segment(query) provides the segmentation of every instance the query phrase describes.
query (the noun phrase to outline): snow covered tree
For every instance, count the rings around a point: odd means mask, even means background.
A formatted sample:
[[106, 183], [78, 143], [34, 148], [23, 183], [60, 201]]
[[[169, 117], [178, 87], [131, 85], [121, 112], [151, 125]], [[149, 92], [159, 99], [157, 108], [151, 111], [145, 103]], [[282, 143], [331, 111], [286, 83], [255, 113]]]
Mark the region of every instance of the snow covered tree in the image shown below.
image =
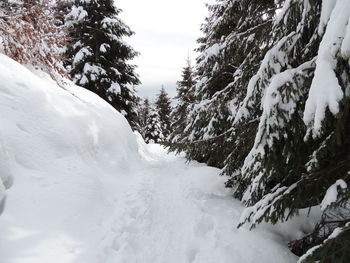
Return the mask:
[[135, 66], [127, 63], [139, 53], [134, 51], [132, 47], [125, 42], [122, 38], [131, 36], [133, 33], [128, 26], [123, 23], [118, 17], [121, 10], [115, 7], [113, 0], [75, 0], [70, 13], [66, 15], [65, 24], [69, 30], [71, 42], [67, 52], [68, 59], [66, 64], [72, 77], [77, 84], [95, 93], [108, 102], [125, 116], [134, 129], [137, 125], [137, 96], [133, 86], [139, 84], [139, 80], [135, 70]]
[[147, 120], [146, 125], [144, 134], [145, 132], [144, 138], [146, 143], [157, 143], [163, 141], [164, 138], [161, 127], [160, 118], [158, 112], [153, 108], [151, 108], [151, 111]]
[[177, 82], [177, 96], [174, 98], [177, 100], [177, 104], [173, 110], [171, 114], [172, 123], [171, 128], [171, 133], [169, 138], [169, 142], [170, 150], [177, 150], [177, 142], [183, 140], [184, 130], [187, 125], [187, 119], [189, 111], [189, 106], [194, 103], [194, 94], [195, 76], [195, 72], [188, 57], [186, 66], [182, 72], [182, 80]]
[[59, 26], [64, 26], [65, 22], [65, 17], [69, 14], [71, 10], [75, 0], [60, 0], [55, 3], [54, 9], [55, 13], [55, 17]]
[[141, 135], [145, 138], [147, 124], [150, 117], [151, 109], [150, 103], [147, 97], [140, 106], [139, 116], [140, 130]]
[[322, 204], [323, 218], [312, 234], [292, 243], [293, 251], [302, 256], [298, 262], [339, 262], [344, 263], [348, 261], [350, 245], [346, 240], [349, 236], [350, 217], [349, 208], [350, 191], [348, 186], [350, 182], [349, 174], [350, 168], [349, 134], [350, 130], [349, 120], [350, 54], [350, 2], [338, 0], [331, 3], [324, 1], [311, 1], [291, 0], [282, 2], [281, 11], [275, 21], [273, 29], [274, 45], [267, 53], [257, 73], [250, 81], [246, 97], [238, 112], [236, 120], [251, 115], [251, 108], [261, 107], [262, 112], [253, 148], [245, 160], [241, 175], [237, 181], [238, 194], [246, 205], [250, 206], [244, 212], [241, 224], [248, 224], [252, 227], [263, 221], [277, 222], [298, 214], [300, 209]]
[[243, 213], [241, 225], [247, 224], [253, 227], [262, 221], [279, 222], [298, 214], [300, 210], [322, 204], [323, 216], [315, 230], [304, 238], [291, 243], [292, 250], [301, 257], [299, 262], [347, 262], [350, 250], [348, 241], [350, 222], [349, 204], [350, 192], [349, 132], [350, 42], [350, 4], [349, 0], [321, 1], [289, 0], [285, 1], [219, 1], [209, 7], [211, 13], [203, 27], [204, 36], [200, 41], [200, 56], [197, 61], [198, 81], [195, 92], [195, 102], [191, 105], [188, 117], [189, 122], [179, 143], [172, 148], [185, 151], [188, 159], [194, 159], [219, 167], [225, 166], [224, 173], [232, 175], [229, 185], [236, 189], [235, 194], [248, 207]]
[[159, 94], [158, 93], [157, 98], [155, 104], [157, 112], [158, 112], [160, 124], [162, 132], [164, 139], [168, 138], [171, 132], [171, 114], [172, 110], [171, 101], [169, 97], [167, 92], [165, 90], [163, 86]]
[[60, 81], [61, 75], [65, 75], [65, 70], [63, 66], [63, 61], [62, 50], [66, 44], [66, 33], [62, 28], [57, 26], [57, 21], [53, 14], [53, 4], [48, 0], [33, 0], [31, 1], [3, 1], [1, 6], [0, 29], [1, 40], [4, 53], [20, 63], [34, 66], [50, 74], [56, 81]]
[[203, 37], [198, 40], [200, 46], [198, 50], [201, 54], [197, 59], [198, 81], [195, 88], [195, 102], [191, 105], [188, 118], [189, 121], [182, 140], [177, 143], [178, 150], [186, 152], [188, 159], [194, 159], [218, 167], [223, 167], [227, 158], [230, 154], [233, 156], [232, 161], [228, 166], [227, 173], [231, 174], [241, 166], [245, 156], [253, 143], [252, 139], [256, 129], [256, 121], [251, 123], [247, 121], [248, 125], [243, 128], [232, 129], [232, 123], [237, 109], [244, 97], [246, 87], [250, 78], [259, 66], [260, 61], [269, 45], [272, 19], [275, 13], [275, 6], [274, 1], [232, 1], [218, 0], [215, 4], [209, 5], [209, 15], [202, 27]]

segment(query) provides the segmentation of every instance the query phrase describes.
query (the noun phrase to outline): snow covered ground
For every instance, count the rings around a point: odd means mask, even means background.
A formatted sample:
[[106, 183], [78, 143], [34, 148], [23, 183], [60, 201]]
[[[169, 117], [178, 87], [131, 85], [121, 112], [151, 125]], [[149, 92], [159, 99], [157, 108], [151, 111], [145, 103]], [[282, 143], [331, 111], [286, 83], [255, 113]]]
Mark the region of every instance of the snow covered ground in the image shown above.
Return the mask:
[[243, 209], [239, 202], [232, 199], [231, 194], [224, 186], [225, 178], [219, 177], [219, 170], [196, 163], [187, 164], [182, 157], [169, 154], [159, 145], [146, 145], [138, 135], [133, 134], [125, 119], [106, 103], [90, 92], [71, 85], [65, 90], [56, 86], [53, 82], [36, 76], [25, 68], [0, 54], [0, 179], [10, 188], [6, 190], [7, 199], [4, 212], [0, 216], [0, 263], [186, 263], [294, 263], [297, 259], [288, 250], [281, 236], [264, 228], [253, 231], [235, 228]]

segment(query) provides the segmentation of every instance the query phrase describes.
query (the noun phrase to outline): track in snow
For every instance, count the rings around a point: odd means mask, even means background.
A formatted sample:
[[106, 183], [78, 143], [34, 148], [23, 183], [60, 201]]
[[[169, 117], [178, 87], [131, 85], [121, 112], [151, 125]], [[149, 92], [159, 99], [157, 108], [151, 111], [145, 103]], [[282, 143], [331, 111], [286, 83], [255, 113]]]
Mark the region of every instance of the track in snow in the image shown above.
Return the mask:
[[229, 191], [223, 188], [224, 178], [218, 177], [218, 170], [198, 164], [186, 164], [183, 158], [168, 155], [163, 148], [157, 145], [149, 145], [145, 150], [147, 154], [146, 168], [139, 171], [137, 185], [124, 193], [123, 200], [123, 208], [118, 214], [112, 232], [114, 236], [111, 246], [106, 248], [101, 263], [207, 263], [286, 263], [291, 263], [296, 261], [286, 248], [280, 244], [281, 240], [276, 236], [268, 232], [253, 232], [235, 229], [235, 224], [239, 219], [242, 208], [238, 202], [232, 199]]

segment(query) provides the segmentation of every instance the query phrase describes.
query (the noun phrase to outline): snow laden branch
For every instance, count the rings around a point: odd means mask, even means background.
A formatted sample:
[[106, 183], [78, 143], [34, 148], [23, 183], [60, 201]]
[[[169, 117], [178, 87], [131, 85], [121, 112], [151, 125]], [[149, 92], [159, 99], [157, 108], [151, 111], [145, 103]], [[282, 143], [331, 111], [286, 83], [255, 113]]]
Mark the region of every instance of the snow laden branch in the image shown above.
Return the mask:
[[337, 66], [338, 56], [349, 60], [350, 56], [350, 1], [346, 0], [338, 0], [336, 1], [323, 1], [323, 7], [321, 15], [321, 21], [319, 29], [319, 33], [323, 33], [325, 26], [326, 30], [319, 47], [316, 63], [315, 75], [312, 82], [304, 114], [304, 121], [309, 126], [312, 131], [314, 136], [320, 135], [322, 128], [322, 122], [325, 117], [326, 109], [329, 109], [332, 114], [336, 115], [339, 111], [339, 102], [344, 98], [344, 91], [340, 85], [335, 70]]

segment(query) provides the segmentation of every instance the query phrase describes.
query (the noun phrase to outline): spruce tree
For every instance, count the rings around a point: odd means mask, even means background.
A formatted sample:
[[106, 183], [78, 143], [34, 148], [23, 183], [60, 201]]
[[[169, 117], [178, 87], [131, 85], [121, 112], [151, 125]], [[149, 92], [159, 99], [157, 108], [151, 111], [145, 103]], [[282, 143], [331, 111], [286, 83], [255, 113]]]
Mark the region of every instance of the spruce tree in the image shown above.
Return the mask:
[[139, 118], [140, 128], [140, 132], [143, 137], [144, 138], [145, 138], [146, 130], [147, 125], [150, 117], [151, 109], [151, 107], [148, 98], [145, 98], [141, 106], [140, 107]]
[[282, 10], [276, 19], [273, 29], [274, 45], [266, 55], [257, 74], [251, 79], [246, 98], [240, 110], [241, 116], [249, 114], [249, 108], [262, 106], [262, 111], [254, 145], [246, 159], [242, 171], [242, 175], [236, 185], [244, 203], [249, 206], [244, 212], [241, 224], [248, 224], [252, 227], [263, 221], [277, 222], [285, 220], [299, 213], [300, 209], [321, 205], [322, 211], [322, 219], [313, 231], [304, 238], [290, 243], [294, 253], [302, 256], [298, 262], [336, 262], [343, 263], [348, 262], [350, 246], [348, 240], [350, 232], [350, 193], [349, 186], [350, 156], [348, 135], [350, 131], [349, 118], [349, 95], [347, 91], [350, 85], [350, 42], [345, 41], [350, 34], [348, 23], [350, 15], [350, 1], [336, 1], [333, 6], [327, 6], [318, 1], [306, 1], [293, 0], [284, 3]]
[[145, 132], [144, 138], [146, 143], [157, 143], [163, 141], [164, 139], [161, 126], [160, 117], [157, 111], [153, 108], [152, 107], [148, 118], [146, 123]]
[[157, 112], [158, 112], [159, 117], [160, 125], [164, 139], [167, 139], [171, 132], [171, 114], [172, 110], [171, 101], [169, 97], [167, 92], [165, 91], [164, 87], [162, 87], [159, 94], [157, 95], [157, 99], [155, 103]]
[[209, 7], [211, 13], [203, 28], [205, 35], [200, 41], [201, 45], [199, 50], [202, 54], [197, 61], [198, 83], [195, 87], [195, 99], [188, 116], [189, 121], [181, 141], [172, 148], [185, 151], [188, 159], [196, 159], [219, 167], [225, 164], [224, 173], [234, 176], [228, 183], [236, 189], [235, 194], [248, 208], [243, 212], [241, 225], [246, 224], [252, 227], [263, 221], [275, 223], [285, 220], [299, 213], [300, 209], [322, 204], [322, 219], [312, 233], [300, 240], [293, 241], [290, 246], [295, 254], [302, 255], [299, 262], [347, 262], [349, 258], [350, 211], [349, 206], [350, 191], [349, 186], [350, 157], [348, 135], [350, 131], [349, 119], [350, 53], [350, 28], [348, 23], [350, 15], [350, 1], [337, 0], [330, 5], [320, 1], [220, 1]]
[[55, 10], [55, 17], [57, 20], [57, 24], [60, 26], [64, 26], [65, 22], [65, 17], [69, 14], [71, 10], [75, 0], [60, 0], [55, 3], [54, 12]]
[[65, 24], [69, 30], [71, 42], [67, 50], [67, 55], [68, 59], [66, 64], [75, 83], [95, 93], [108, 102], [125, 116], [134, 129], [137, 125], [137, 96], [133, 86], [139, 84], [139, 80], [135, 70], [135, 66], [127, 63], [138, 54], [133, 48], [124, 42], [123, 38], [131, 36], [133, 33], [128, 26], [123, 23], [118, 17], [121, 10], [115, 7], [113, 0], [75, 0], [70, 13], [65, 17]]
[[172, 131], [169, 138], [169, 142], [170, 150], [177, 150], [178, 148], [177, 143], [183, 139], [184, 131], [187, 125], [187, 119], [190, 105], [194, 103], [194, 85], [196, 85], [194, 68], [192, 66], [189, 58], [188, 57], [186, 67], [183, 68], [182, 75], [182, 80], [177, 82], [177, 94], [175, 98], [177, 100], [177, 104], [173, 110], [171, 114], [172, 123], [171, 130]]
[[[190, 107], [188, 122], [181, 140], [174, 146], [180, 151], [185, 151], [188, 159], [193, 159], [221, 168], [226, 165], [226, 174], [234, 174], [242, 165], [245, 157], [253, 143], [253, 136], [256, 130], [257, 122], [254, 117], [247, 119], [244, 125], [239, 125], [232, 127], [239, 106], [244, 98], [246, 86], [256, 70], [266, 50], [270, 44], [272, 19], [275, 13], [275, 6], [274, 1], [227, 1], [219, 0], [214, 4], [208, 6], [209, 15], [202, 27], [203, 37], [198, 40], [200, 45], [198, 50], [201, 54], [197, 59], [196, 69], [198, 76], [198, 81], [195, 87], [195, 101]], [[231, 156], [229, 163], [226, 159]]]

